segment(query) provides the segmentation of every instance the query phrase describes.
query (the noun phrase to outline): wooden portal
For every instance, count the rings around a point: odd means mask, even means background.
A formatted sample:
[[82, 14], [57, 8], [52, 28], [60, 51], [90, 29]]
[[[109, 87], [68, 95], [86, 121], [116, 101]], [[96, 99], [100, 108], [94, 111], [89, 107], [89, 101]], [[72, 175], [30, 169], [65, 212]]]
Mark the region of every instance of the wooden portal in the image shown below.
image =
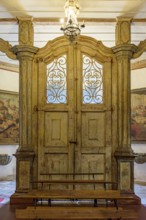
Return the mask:
[[20, 117], [21, 121], [20, 138], [20, 146], [16, 154], [17, 162], [17, 181], [16, 192], [28, 192], [32, 187], [31, 181], [43, 181], [51, 179], [65, 180], [66, 179], [93, 179], [93, 175], [96, 180], [111, 181], [115, 180], [118, 184], [118, 188], [126, 192], [133, 192], [133, 165], [134, 155], [131, 149], [130, 134], [130, 59], [139, 55], [142, 51], [139, 46], [140, 53], [136, 52], [137, 46], [130, 44], [130, 18], [118, 18], [116, 28], [116, 46], [112, 48], [105, 47], [101, 42], [89, 37], [81, 36], [75, 44], [70, 44], [65, 37], [61, 37], [48, 42], [46, 46], [40, 49], [33, 46], [33, 25], [31, 17], [19, 18], [19, 45], [14, 47], [13, 50], [20, 62]]

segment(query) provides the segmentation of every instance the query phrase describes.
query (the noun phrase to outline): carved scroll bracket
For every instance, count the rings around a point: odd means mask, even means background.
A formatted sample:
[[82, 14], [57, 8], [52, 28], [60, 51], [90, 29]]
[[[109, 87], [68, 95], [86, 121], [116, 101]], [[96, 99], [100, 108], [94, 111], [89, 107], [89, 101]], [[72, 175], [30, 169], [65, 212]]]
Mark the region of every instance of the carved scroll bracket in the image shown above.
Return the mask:
[[146, 153], [136, 153], [135, 156], [135, 161], [137, 164], [141, 164], [146, 163]]
[[146, 52], [146, 38], [143, 42], [142, 40], [137, 47], [137, 49], [133, 55], [133, 58], [137, 58], [141, 56], [143, 52]]
[[13, 156], [6, 154], [0, 154], [0, 166], [8, 165], [11, 161]]
[[16, 55], [15, 54], [12, 50], [12, 45], [8, 43], [10, 42], [4, 40], [0, 38], [0, 51], [6, 54], [10, 59], [14, 59], [15, 60], [16, 59]]

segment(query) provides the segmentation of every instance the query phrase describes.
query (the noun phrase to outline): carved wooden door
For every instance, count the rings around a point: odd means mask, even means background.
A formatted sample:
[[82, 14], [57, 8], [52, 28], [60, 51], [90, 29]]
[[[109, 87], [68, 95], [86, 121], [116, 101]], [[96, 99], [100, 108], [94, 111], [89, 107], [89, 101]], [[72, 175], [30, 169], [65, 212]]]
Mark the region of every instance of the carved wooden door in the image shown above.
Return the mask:
[[[87, 178], [85, 179], [93, 178], [105, 180], [106, 179], [110, 179], [111, 161], [111, 60], [97, 53], [93, 47], [86, 47], [79, 45], [67, 45], [62, 50], [58, 50], [55, 57], [51, 56], [39, 63], [39, 82], [38, 89], [39, 93], [38, 104], [38, 179], [58, 179], [71, 178], [72, 173], [74, 178]], [[85, 175], [78, 175], [83, 173]], [[92, 175], [94, 173], [97, 175]]]

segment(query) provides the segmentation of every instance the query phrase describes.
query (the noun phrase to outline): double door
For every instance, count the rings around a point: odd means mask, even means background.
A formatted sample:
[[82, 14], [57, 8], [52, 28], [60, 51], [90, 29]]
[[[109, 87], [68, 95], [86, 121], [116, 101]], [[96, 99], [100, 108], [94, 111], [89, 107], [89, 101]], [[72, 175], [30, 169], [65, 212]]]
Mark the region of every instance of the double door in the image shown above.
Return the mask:
[[94, 51], [94, 48], [90, 48], [79, 45], [67, 45], [57, 53], [56, 57], [46, 59], [39, 67], [40, 68], [38, 80], [38, 142], [38, 180], [45, 179], [65, 179], [70, 178], [70, 175], [77, 179], [94, 179], [106, 180], [110, 179], [111, 173], [111, 63], [110, 59], [106, 59]]

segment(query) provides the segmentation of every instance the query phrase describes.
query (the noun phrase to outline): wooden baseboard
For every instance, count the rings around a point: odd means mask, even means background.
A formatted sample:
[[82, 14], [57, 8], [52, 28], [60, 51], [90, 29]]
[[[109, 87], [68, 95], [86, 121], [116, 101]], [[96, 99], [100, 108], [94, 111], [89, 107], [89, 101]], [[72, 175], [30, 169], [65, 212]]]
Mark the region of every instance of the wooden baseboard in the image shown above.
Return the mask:
[[142, 186], [146, 186], [146, 182], [142, 181], [135, 181], [134, 184], [141, 185]]
[[118, 201], [118, 205], [123, 205], [121, 206], [126, 205], [141, 205], [141, 198], [136, 195], [134, 195], [134, 199], [130, 200], [122, 200]]
[[[10, 204], [13, 205], [24, 205], [28, 206], [29, 205], [33, 205], [33, 199], [31, 198], [26, 198], [28, 197], [24, 198], [24, 196], [22, 199], [22, 193], [14, 193], [10, 198]], [[134, 199], [130, 199], [126, 200], [127, 199], [119, 200], [118, 199], [118, 204], [119, 206], [128, 205], [140, 205], [141, 203], [141, 199], [136, 195], [134, 195]]]
[[32, 205], [33, 203], [33, 199], [31, 198], [21, 198], [21, 193], [14, 193], [10, 198], [10, 204], [13, 205]]

